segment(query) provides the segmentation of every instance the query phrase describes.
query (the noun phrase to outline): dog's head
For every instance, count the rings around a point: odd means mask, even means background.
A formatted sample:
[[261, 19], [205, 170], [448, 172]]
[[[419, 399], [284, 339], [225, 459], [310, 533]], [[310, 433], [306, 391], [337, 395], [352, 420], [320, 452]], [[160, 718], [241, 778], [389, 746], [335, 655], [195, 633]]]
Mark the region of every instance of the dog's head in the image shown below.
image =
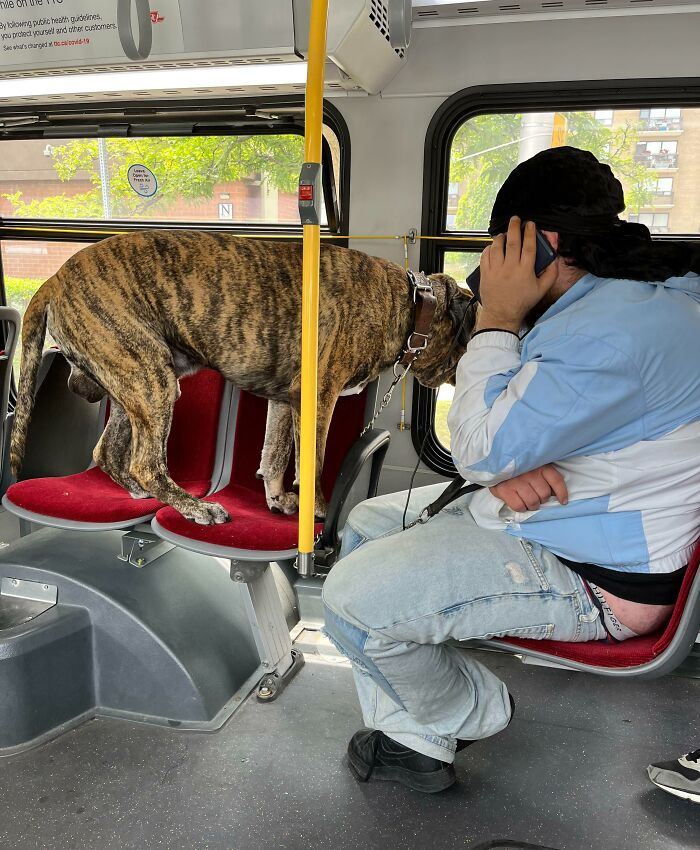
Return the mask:
[[437, 301], [436, 309], [431, 328], [431, 335], [426, 349], [414, 362], [413, 372], [420, 383], [428, 387], [438, 387], [445, 383], [454, 384], [457, 364], [464, 352], [475, 326], [477, 308], [477, 304], [470, 304], [470, 296], [460, 289], [453, 278], [445, 274], [432, 274], [430, 278]]

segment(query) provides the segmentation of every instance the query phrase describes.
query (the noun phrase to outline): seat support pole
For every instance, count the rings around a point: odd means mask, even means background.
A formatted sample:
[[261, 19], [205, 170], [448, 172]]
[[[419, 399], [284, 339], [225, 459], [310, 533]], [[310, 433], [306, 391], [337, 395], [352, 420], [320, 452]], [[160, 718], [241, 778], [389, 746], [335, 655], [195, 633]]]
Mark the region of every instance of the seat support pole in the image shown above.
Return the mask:
[[232, 559], [230, 569], [231, 580], [245, 585], [244, 601], [263, 669], [266, 671], [257, 687], [257, 696], [260, 701], [269, 702], [277, 697], [304, 664], [303, 654], [292, 648], [291, 640], [274, 577], [269, 563], [256, 561], [245, 561]]

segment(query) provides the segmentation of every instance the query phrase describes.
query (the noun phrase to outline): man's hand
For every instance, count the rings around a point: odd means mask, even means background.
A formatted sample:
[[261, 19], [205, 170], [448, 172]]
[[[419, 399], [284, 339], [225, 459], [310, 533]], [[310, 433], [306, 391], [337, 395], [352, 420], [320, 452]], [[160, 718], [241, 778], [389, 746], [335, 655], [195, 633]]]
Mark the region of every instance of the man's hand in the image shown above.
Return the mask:
[[563, 505], [568, 504], [568, 492], [564, 479], [553, 465], [549, 464], [528, 472], [489, 488], [491, 493], [513, 510], [519, 512], [533, 511], [539, 509], [540, 505], [553, 496]]
[[485, 249], [480, 259], [481, 281], [480, 288], [482, 307], [476, 328], [497, 328], [518, 333], [531, 309], [543, 298], [556, 282], [558, 274], [558, 263], [552, 263], [538, 278], [535, 274], [536, 242], [536, 226], [532, 221], [526, 224], [524, 239], [521, 240], [521, 220], [517, 217], [512, 217], [507, 234], [496, 236], [491, 246]]

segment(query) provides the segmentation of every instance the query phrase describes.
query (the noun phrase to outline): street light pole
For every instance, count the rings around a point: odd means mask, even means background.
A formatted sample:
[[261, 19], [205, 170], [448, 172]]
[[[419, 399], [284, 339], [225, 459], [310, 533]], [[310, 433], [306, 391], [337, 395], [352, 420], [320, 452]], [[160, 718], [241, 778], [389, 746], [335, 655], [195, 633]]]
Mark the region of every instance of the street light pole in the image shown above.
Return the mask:
[[109, 188], [109, 174], [106, 145], [106, 140], [103, 138], [98, 138], [98, 145], [99, 173], [100, 177], [103, 211], [103, 219], [108, 220], [112, 218], [110, 191]]

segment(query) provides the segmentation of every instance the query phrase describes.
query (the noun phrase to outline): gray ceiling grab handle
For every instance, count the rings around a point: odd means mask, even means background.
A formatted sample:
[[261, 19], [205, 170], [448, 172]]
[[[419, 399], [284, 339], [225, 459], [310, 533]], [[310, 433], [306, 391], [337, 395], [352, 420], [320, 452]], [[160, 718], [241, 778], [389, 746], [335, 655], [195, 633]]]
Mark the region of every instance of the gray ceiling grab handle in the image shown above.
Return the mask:
[[[117, 0], [117, 21], [119, 37], [126, 56], [133, 60], [143, 60], [149, 57], [152, 47], [152, 21], [149, 0]], [[132, 22], [132, 6], [134, 2], [136, 6], [138, 25], [138, 46], [134, 36]]]

